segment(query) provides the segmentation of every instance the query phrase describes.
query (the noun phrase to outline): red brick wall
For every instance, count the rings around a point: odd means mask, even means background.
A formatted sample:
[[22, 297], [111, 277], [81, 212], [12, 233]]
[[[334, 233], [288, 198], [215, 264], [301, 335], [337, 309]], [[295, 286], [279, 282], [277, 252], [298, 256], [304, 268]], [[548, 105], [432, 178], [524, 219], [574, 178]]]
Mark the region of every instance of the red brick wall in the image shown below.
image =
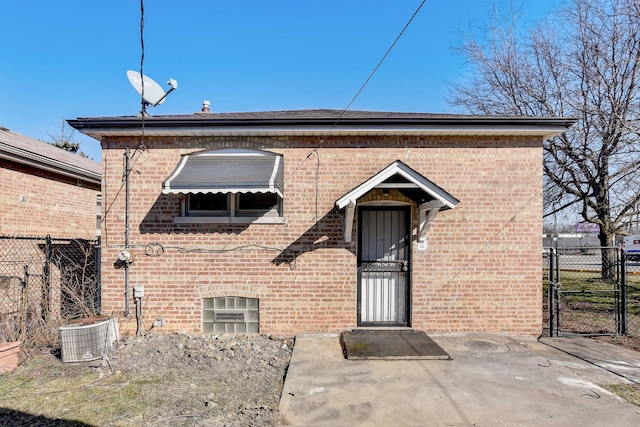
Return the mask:
[[97, 189], [87, 188], [76, 180], [40, 170], [35, 170], [24, 165], [4, 161], [0, 161], [0, 234], [5, 235], [30, 236], [44, 236], [48, 234], [55, 237], [93, 239], [96, 235], [96, 198], [99, 193]]
[[[413, 244], [412, 261], [411, 326], [429, 332], [497, 332], [536, 335], [541, 332], [542, 141], [538, 138], [427, 137], [423, 138], [326, 138], [316, 153], [308, 154], [318, 143], [318, 138], [174, 138], [156, 139], [148, 137], [144, 143], [148, 150], [135, 152], [130, 183], [130, 242], [136, 258], [130, 269], [130, 286], [144, 285], [143, 318], [147, 330], [158, 316], [168, 321], [159, 331], [201, 332], [202, 297], [236, 296], [260, 298], [260, 331], [266, 333], [288, 336], [304, 332], [336, 332], [356, 326], [356, 276], [357, 224], [351, 243], [343, 243], [344, 212], [334, 212], [334, 201], [397, 159], [402, 161], [461, 201], [455, 209], [440, 212], [427, 234], [428, 249], [422, 252]], [[175, 225], [172, 218], [179, 214], [179, 198], [161, 193], [163, 181], [172, 171], [183, 153], [229, 147], [260, 149], [283, 154], [285, 163], [284, 224], [223, 225], [219, 224]], [[124, 308], [124, 271], [112, 266], [124, 244], [124, 193], [121, 180], [124, 148], [136, 145], [120, 138], [104, 142], [103, 208], [109, 208], [103, 228], [102, 269], [103, 313], [120, 315]], [[145, 246], [151, 244], [165, 248], [161, 256], [145, 256]], [[132, 317], [119, 321], [125, 331], [136, 327]], [[412, 215], [414, 244], [417, 213], [415, 206]], [[135, 313], [134, 302], [130, 299], [131, 314]]]

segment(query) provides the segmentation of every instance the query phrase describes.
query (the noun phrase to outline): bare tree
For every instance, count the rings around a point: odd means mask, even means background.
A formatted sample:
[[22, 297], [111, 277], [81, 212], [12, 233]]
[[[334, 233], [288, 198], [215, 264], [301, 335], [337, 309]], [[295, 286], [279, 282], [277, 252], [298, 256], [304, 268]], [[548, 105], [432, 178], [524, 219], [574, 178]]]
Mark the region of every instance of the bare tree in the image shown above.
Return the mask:
[[629, 229], [637, 216], [640, 199], [640, 27], [640, 2], [636, 0], [571, 0], [546, 20], [528, 31], [522, 31], [518, 19], [519, 11], [512, 7], [503, 20], [496, 11], [494, 20], [482, 40], [472, 37], [460, 48], [473, 70], [473, 76], [466, 81], [451, 86], [450, 103], [471, 113], [578, 118], [578, 122], [565, 133], [544, 143], [544, 194], [546, 215], [561, 211], [570, 211], [585, 221], [600, 225], [599, 239], [602, 246], [613, 246], [615, 235]]
[[89, 156], [80, 150], [80, 143], [74, 140], [75, 133], [75, 129], [69, 128], [64, 119], [62, 119], [60, 128], [59, 133], [54, 135], [48, 134], [50, 140], [48, 143], [57, 147], [86, 158]]

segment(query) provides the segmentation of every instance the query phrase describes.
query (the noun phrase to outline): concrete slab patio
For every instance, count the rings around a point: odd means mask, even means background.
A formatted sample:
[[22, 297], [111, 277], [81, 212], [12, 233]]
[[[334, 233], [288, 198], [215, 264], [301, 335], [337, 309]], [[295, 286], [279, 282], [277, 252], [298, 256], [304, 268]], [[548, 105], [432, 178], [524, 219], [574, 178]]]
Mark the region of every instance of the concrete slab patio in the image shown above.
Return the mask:
[[640, 409], [602, 388], [599, 384], [640, 382], [640, 353], [585, 338], [535, 340], [528, 337], [522, 338], [491, 334], [429, 335], [451, 356], [453, 360], [348, 360], [344, 358], [338, 334], [332, 335], [301, 335], [297, 337], [280, 404], [280, 411], [292, 426], [557, 426], [579, 425], [600, 426], [640, 426]]

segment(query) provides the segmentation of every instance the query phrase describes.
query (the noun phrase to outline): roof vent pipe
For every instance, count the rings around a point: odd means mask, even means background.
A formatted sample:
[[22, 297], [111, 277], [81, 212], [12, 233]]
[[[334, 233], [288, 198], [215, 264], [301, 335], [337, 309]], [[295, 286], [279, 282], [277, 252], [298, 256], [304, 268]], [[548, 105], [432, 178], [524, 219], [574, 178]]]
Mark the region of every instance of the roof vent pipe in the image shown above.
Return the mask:
[[202, 110], [200, 111], [205, 112], [210, 112], [210, 101], [206, 100], [204, 100], [203, 103]]

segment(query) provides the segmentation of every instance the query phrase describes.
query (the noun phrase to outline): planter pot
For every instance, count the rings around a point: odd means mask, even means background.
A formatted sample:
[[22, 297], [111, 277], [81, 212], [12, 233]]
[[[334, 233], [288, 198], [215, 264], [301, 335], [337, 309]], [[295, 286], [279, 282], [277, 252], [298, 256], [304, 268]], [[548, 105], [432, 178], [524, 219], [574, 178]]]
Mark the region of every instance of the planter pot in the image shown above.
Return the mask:
[[0, 374], [5, 373], [9, 373], [13, 371], [18, 365], [20, 349], [21, 341], [16, 342], [0, 343]]

